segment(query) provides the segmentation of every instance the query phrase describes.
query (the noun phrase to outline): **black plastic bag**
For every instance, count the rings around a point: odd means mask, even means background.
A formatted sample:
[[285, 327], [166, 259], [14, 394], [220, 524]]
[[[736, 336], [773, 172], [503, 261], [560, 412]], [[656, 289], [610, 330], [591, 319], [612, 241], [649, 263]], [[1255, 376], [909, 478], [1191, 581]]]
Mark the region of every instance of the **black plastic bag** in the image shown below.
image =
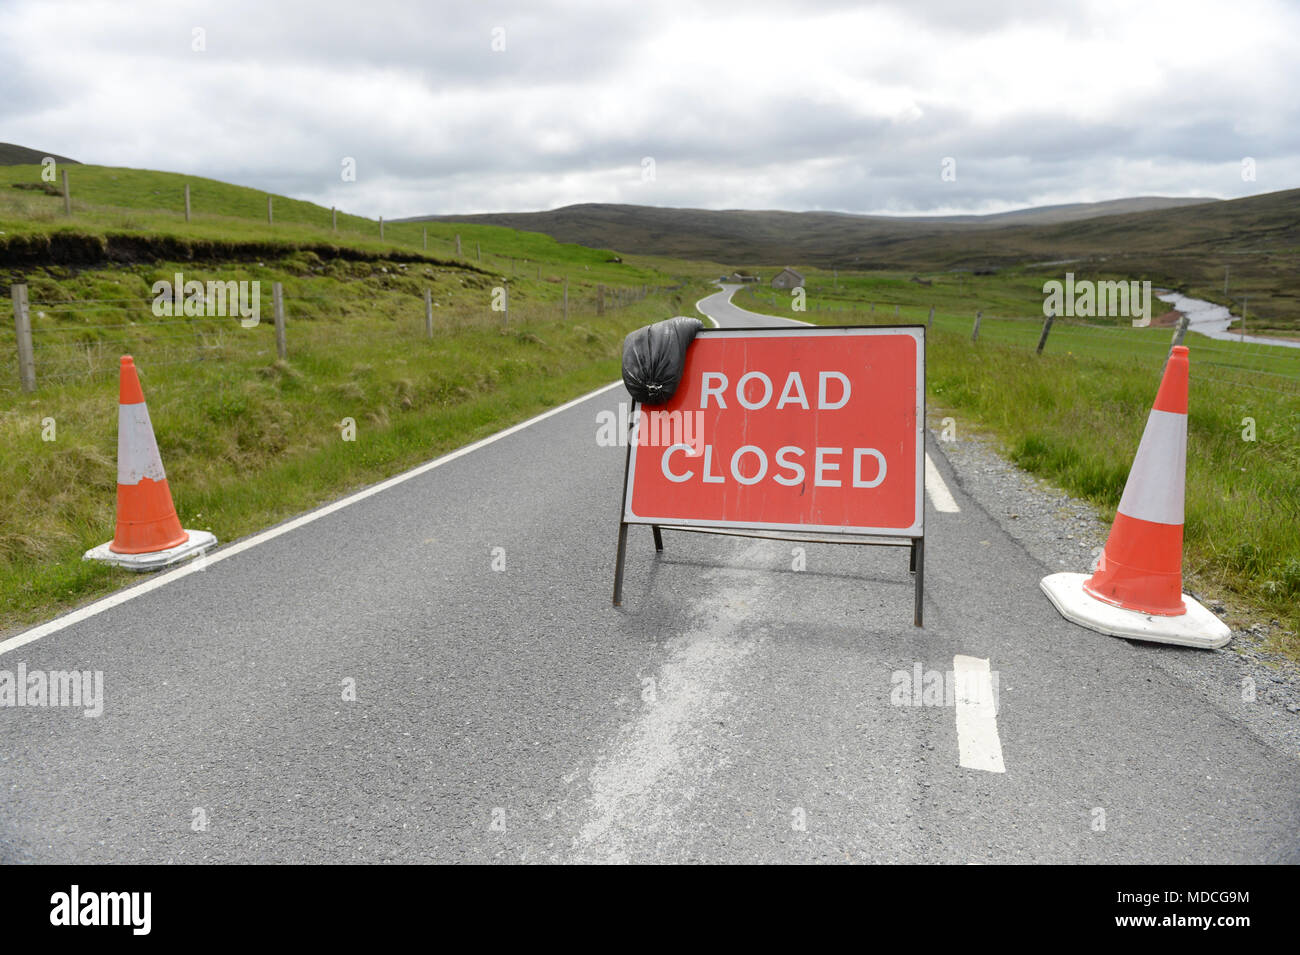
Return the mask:
[[659, 405], [667, 402], [678, 388], [682, 377], [686, 352], [696, 334], [703, 326], [702, 322], [693, 318], [678, 316], [639, 329], [627, 335], [624, 342], [622, 360], [622, 377], [628, 391], [633, 399], [647, 405]]

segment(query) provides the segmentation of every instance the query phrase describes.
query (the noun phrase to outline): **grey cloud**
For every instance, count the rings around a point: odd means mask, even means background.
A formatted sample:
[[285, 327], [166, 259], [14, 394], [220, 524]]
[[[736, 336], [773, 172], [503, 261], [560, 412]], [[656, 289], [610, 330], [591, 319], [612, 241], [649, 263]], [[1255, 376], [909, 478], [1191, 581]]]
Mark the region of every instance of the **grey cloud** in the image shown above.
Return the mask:
[[[1300, 166], [1300, 111], [1292, 94], [1300, 85], [1296, 14], [1261, 0], [1244, 0], [1232, 23], [1252, 31], [1250, 61], [1227, 71], [1215, 60], [1221, 41], [1212, 28], [1155, 73], [1141, 68], [1159, 51], [1160, 36], [1137, 48], [1139, 62], [1097, 67], [1101, 94], [1070, 92], [1090, 66], [1069, 44], [1117, 31], [1115, 6], [1091, 1], [1053, 5], [945, 0], [870, 4], [776, 0], [643, 4], [505, 2], [409, 4], [394, 1], [271, 4], [240, 0], [220, 5], [72, 5], [57, 17], [69, 56], [51, 60], [51, 39], [35, 27], [51, 17], [37, 0], [13, 0], [15, 30], [0, 39], [13, 68], [0, 75], [0, 109], [9, 139], [83, 159], [190, 172], [341, 205], [358, 213], [387, 216], [535, 208], [576, 201], [917, 212], [1006, 208], [1054, 197], [1054, 202], [1150, 193], [1233, 195], [1292, 186]], [[1027, 71], [1007, 85], [1007, 65], [971, 52], [1026, 26], [1068, 48], [1047, 50], [1048, 75]], [[853, 29], [874, 29], [862, 13], [884, 13], [897, 36], [861, 35], [871, 55], [856, 56]], [[1256, 185], [1233, 178], [1234, 163], [1255, 155], [1264, 174]], [[338, 164], [347, 155], [358, 161], [358, 182], [342, 184]], [[941, 182], [938, 162], [947, 155], [958, 159], [958, 180]], [[657, 182], [639, 181], [643, 156], [656, 159]], [[208, 30], [206, 52], [189, 49], [194, 26]], [[505, 52], [491, 52], [492, 28], [505, 27]], [[1058, 81], [1060, 104], [1036, 91], [1045, 81]], [[673, 56], [695, 43], [698, 57]]]

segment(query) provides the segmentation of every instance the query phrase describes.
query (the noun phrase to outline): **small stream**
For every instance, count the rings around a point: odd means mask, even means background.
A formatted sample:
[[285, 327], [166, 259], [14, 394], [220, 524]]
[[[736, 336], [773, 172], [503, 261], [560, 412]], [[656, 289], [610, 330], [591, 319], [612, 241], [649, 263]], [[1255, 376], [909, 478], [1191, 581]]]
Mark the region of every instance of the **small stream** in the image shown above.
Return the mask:
[[1300, 348], [1300, 341], [1291, 341], [1278, 338], [1252, 335], [1230, 330], [1231, 325], [1239, 321], [1239, 317], [1232, 315], [1226, 307], [1201, 300], [1197, 300], [1174, 292], [1163, 292], [1156, 296], [1159, 300], [1168, 303], [1188, 318], [1188, 329], [1218, 340]]

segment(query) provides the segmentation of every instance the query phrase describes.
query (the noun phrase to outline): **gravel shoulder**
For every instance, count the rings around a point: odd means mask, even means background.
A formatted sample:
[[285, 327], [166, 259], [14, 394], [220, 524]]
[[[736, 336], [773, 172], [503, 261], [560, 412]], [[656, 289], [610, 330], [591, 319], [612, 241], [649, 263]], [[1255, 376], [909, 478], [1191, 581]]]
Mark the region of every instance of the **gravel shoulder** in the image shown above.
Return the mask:
[[[1110, 528], [1098, 515], [1097, 508], [1016, 467], [1001, 455], [995, 438], [975, 431], [956, 415], [952, 439], [942, 438], [947, 411], [931, 409], [928, 424], [964, 490], [1044, 567], [1044, 574], [1067, 570], [1085, 572], [1093, 566]], [[1211, 595], [1194, 594], [1232, 627], [1233, 640], [1223, 649], [1208, 651], [1133, 642], [1134, 647], [1212, 706], [1237, 721], [1260, 740], [1293, 758], [1300, 758], [1300, 665], [1265, 648], [1277, 622], [1253, 618], [1249, 613]]]

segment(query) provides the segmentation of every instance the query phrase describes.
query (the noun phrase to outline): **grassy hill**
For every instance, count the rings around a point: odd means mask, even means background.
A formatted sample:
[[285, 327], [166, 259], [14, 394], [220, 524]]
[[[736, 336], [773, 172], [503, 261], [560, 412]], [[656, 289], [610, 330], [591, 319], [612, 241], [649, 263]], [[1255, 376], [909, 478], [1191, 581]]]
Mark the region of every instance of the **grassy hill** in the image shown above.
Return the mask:
[[[585, 277], [610, 284], [641, 284], [652, 280], [652, 271], [627, 265], [614, 252], [559, 242], [547, 235], [488, 225], [385, 223], [381, 239], [379, 221], [339, 211], [336, 229], [330, 209], [300, 200], [272, 195], [272, 223], [267, 221], [267, 192], [213, 180], [167, 172], [84, 165], [69, 172], [73, 215], [65, 216], [60, 187], [41, 181], [39, 165], [0, 167], [0, 268], [46, 264], [73, 265], [167, 257], [220, 258], [261, 258], [274, 253], [310, 250], [325, 257], [405, 257], [457, 261], [496, 272], [544, 264], [583, 272]], [[191, 219], [185, 221], [185, 185], [191, 188]], [[456, 254], [456, 235], [461, 236], [461, 255]]]
[[1086, 203], [1075, 203], [1032, 207], [995, 214], [927, 217], [930, 221], [981, 224], [991, 226], [1040, 224], [1044, 225], [1084, 220], [1104, 216], [1208, 204], [1221, 201], [1213, 198], [1195, 197], [1152, 197], [1135, 197]]
[[[413, 221], [495, 224], [543, 232], [564, 241], [596, 246], [607, 245], [629, 252], [668, 255], [727, 254], [728, 260], [773, 263], [792, 261], [847, 265], [862, 254], [860, 246], [888, 246], [907, 239], [927, 239], [952, 233], [964, 240], [972, 230], [1004, 228], [1010, 226], [1050, 226], [1108, 216], [1214, 204], [1220, 200], [1197, 198], [1141, 197], [1100, 202], [1045, 206], [987, 215], [929, 216], [908, 217], [863, 215], [835, 212], [791, 212], [772, 210], [711, 210], [596, 203], [572, 205], [544, 212], [416, 217]], [[929, 266], [927, 259], [894, 264]]]

